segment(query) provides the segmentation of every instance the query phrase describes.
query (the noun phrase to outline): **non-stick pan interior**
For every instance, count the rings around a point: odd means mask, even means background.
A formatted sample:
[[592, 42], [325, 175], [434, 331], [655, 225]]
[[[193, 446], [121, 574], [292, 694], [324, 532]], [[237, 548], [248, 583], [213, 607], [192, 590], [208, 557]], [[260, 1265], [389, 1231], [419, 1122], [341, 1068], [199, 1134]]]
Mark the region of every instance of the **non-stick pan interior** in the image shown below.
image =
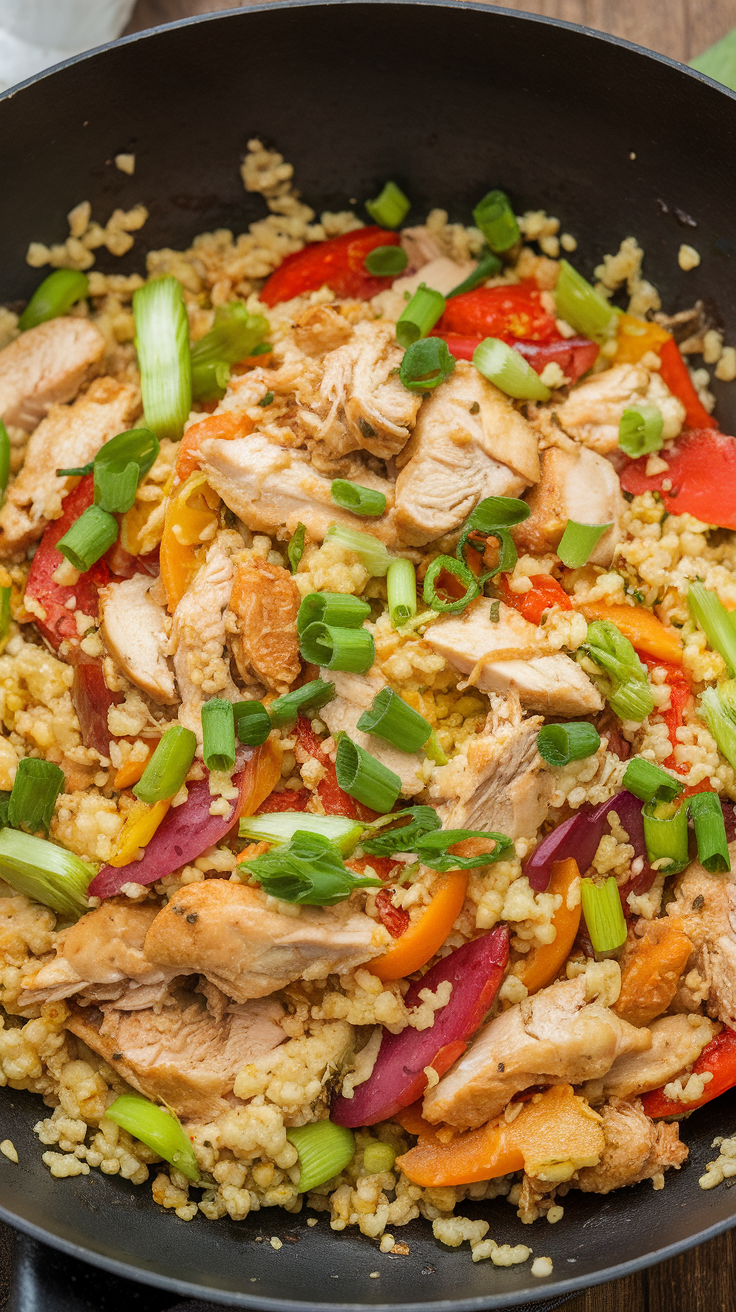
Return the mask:
[[[103, 254], [96, 267], [123, 272], [142, 268], [145, 248], [185, 247], [196, 233], [224, 226], [238, 233], [267, 211], [261, 197], [245, 194], [237, 167], [248, 140], [256, 135], [294, 162], [299, 188], [316, 210], [346, 208], [376, 194], [387, 177], [394, 178], [412, 199], [416, 221], [437, 205], [466, 223], [476, 199], [494, 185], [506, 188], [518, 209], [544, 208], [579, 240], [574, 261], [586, 274], [627, 235], [636, 236], [646, 252], [644, 270], [669, 310], [685, 308], [702, 296], [720, 317], [728, 341], [736, 341], [736, 175], [731, 167], [736, 133], [736, 98], [658, 58], [577, 29], [471, 4], [336, 3], [270, 6], [187, 23], [131, 40], [54, 72], [0, 101], [0, 303], [27, 297], [42, 276], [24, 263], [29, 239], [51, 244], [67, 237], [66, 213], [81, 200], [91, 200], [93, 217], [105, 222], [114, 208], [145, 202], [151, 218], [123, 261]], [[673, 1246], [685, 1246], [736, 1217], [736, 1202], [724, 1186], [706, 1193], [697, 1186], [714, 1137], [733, 1128], [736, 1100], [727, 1096], [697, 1114], [684, 1129], [692, 1160], [657, 1193], [649, 1183], [604, 1197], [570, 1193], [561, 1223], [523, 1227], [506, 1202], [461, 1206], [462, 1214], [486, 1216], [496, 1242], [526, 1243], [555, 1262], [550, 1281], [534, 1281], [527, 1265], [501, 1269], [435, 1243], [425, 1222], [407, 1227], [410, 1255], [391, 1258], [354, 1230], [333, 1233], [325, 1216], [310, 1230], [304, 1218], [273, 1210], [253, 1214], [243, 1223], [183, 1221], [154, 1207], [149, 1191], [97, 1173], [59, 1182], [49, 1176], [31, 1126], [43, 1112], [38, 1099], [4, 1090], [0, 1092], [0, 1128], [19, 1148], [20, 1166], [0, 1156], [0, 1206], [10, 1220], [150, 1281], [201, 1287], [226, 1301], [388, 1306], [448, 1303], [498, 1306], [551, 1292], [550, 1287], [605, 1278], [621, 1263], [645, 1264]], [[736, 391], [716, 384], [723, 428], [736, 422]], [[702, 264], [689, 274], [678, 269], [677, 250], [684, 240], [701, 251]], [[111, 162], [119, 151], [135, 150], [136, 175], [126, 177]]]

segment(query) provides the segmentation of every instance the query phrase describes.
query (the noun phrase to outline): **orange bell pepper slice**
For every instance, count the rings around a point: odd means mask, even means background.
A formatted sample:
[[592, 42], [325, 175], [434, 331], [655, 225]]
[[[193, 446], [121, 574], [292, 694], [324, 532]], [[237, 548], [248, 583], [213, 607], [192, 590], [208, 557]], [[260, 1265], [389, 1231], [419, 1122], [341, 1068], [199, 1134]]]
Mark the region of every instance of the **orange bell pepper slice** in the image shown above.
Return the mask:
[[628, 314], [618, 316], [616, 354], [613, 359], [614, 364], [637, 363], [650, 351], [659, 356], [661, 363], [660, 376], [672, 394], [682, 402], [686, 410], [685, 427], [691, 429], [717, 428], [717, 422], [704, 408], [690, 377], [686, 364], [672, 335], [659, 325]]
[[547, 892], [562, 896], [562, 903], [551, 919], [556, 932], [554, 942], [533, 948], [526, 959], [521, 980], [531, 995], [549, 983], [556, 977], [569, 954], [579, 929], [582, 910], [582, 899], [578, 899], [577, 905], [571, 909], [567, 907], [567, 897], [574, 880], [580, 875], [576, 860], [570, 858], [554, 863]]
[[652, 922], [652, 937], [646, 935], [637, 942], [622, 969], [620, 994], [612, 1008], [621, 1018], [638, 1027], [646, 1025], [667, 1010], [675, 995], [681, 974], [693, 950], [693, 943], [683, 931], [681, 923], [674, 917]]
[[613, 364], [630, 363], [637, 363], [650, 351], [658, 354], [664, 344], [672, 339], [670, 334], [658, 324], [640, 319], [625, 313], [617, 317], [617, 349], [613, 360]]
[[680, 639], [676, 632], [667, 628], [652, 612], [641, 607], [599, 602], [586, 603], [582, 602], [577, 607], [588, 621], [608, 621], [613, 623], [638, 651], [668, 663], [681, 666], [683, 662], [683, 651]]
[[217, 526], [219, 498], [206, 482], [203, 475], [194, 474], [172, 494], [167, 505], [160, 549], [160, 568], [161, 578], [166, 594], [169, 613], [173, 613], [188, 587], [199, 565], [201, 556], [202, 535], [212, 535], [212, 526]]
[[283, 754], [280, 739], [270, 737], [262, 745], [255, 749], [246, 764], [243, 785], [242, 801], [239, 816], [252, 816], [269, 795], [281, 777]]
[[109, 859], [108, 864], [115, 867], [125, 866], [134, 861], [138, 850], [147, 846], [170, 808], [172, 799], [168, 798], [150, 805], [137, 801], [129, 813], [117, 839], [113, 852]]
[[431, 902], [421, 916], [396, 942], [386, 953], [369, 963], [366, 968], [384, 982], [402, 978], [421, 968], [433, 957], [445, 941], [464, 903], [468, 880], [468, 871], [457, 870], [443, 875], [437, 883]]
[[122, 765], [115, 774], [113, 785], [116, 790], [120, 791], [131, 786], [140, 780], [146, 767], [152, 756], [158, 740], [152, 743], [146, 742], [147, 755], [141, 760], [129, 760]]
[[244, 414], [230, 411], [210, 416], [187, 429], [179, 444], [175, 464], [175, 475], [182, 484], [199, 468], [199, 458], [201, 442], [207, 438], [230, 440], [239, 437], [248, 435], [255, 427], [254, 421]]

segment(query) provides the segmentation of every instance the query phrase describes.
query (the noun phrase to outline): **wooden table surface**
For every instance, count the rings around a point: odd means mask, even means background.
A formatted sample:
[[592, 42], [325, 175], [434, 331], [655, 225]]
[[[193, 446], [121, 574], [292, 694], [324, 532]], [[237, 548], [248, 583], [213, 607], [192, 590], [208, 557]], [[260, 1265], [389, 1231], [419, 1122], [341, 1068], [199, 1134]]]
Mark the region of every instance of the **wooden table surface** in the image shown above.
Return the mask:
[[[504, 0], [505, 7], [575, 22], [637, 42], [678, 60], [691, 60], [736, 25], [736, 0], [536, 0]], [[642, 1273], [592, 1290], [568, 1303], [564, 1312], [736, 1312], [736, 1230], [676, 1258]], [[138, 0], [128, 31], [136, 31], [188, 15], [238, 7], [242, 0]]]

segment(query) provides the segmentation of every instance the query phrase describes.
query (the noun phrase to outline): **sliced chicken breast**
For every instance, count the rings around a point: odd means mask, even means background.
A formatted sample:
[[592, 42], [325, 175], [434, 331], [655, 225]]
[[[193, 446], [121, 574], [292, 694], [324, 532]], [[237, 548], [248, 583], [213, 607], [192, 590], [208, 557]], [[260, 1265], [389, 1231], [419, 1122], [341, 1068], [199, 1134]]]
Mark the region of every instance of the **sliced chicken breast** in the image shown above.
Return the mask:
[[151, 597], [151, 589], [155, 581], [150, 575], [137, 574], [129, 579], [107, 585], [99, 593], [100, 627], [108, 652], [128, 679], [159, 704], [170, 705], [178, 700], [173, 674], [166, 658], [167, 645], [166, 620], [164, 609]]
[[571, 1186], [586, 1192], [604, 1193], [654, 1177], [670, 1167], [678, 1169], [688, 1155], [688, 1147], [679, 1140], [679, 1125], [652, 1121], [645, 1113], [640, 1103], [613, 1099], [602, 1110], [606, 1145], [602, 1158], [596, 1166], [580, 1169]]
[[334, 683], [336, 696], [319, 711], [320, 716], [334, 736], [343, 731], [358, 745], [400, 777], [402, 796], [411, 797], [423, 790], [426, 784], [422, 771], [426, 758], [422, 752], [407, 753], [381, 738], [358, 729], [357, 722], [369, 707], [378, 693], [387, 683], [378, 673], [365, 676], [325, 669], [320, 671], [321, 678]]
[[640, 364], [620, 364], [593, 376], [572, 389], [563, 404], [555, 406], [556, 419], [564, 430], [582, 443], [603, 455], [617, 450], [619, 424], [625, 409], [644, 403], [655, 406], [661, 411], [664, 420], [663, 435], [665, 440], [676, 437], [679, 433], [685, 418], [684, 406], [669, 390], [658, 373], [649, 371]]
[[242, 695], [233, 682], [230, 671], [230, 654], [226, 644], [226, 613], [229, 606], [234, 574], [233, 564], [227, 549], [230, 537], [242, 543], [237, 534], [221, 533], [208, 550], [205, 560], [174, 612], [169, 648], [173, 658], [174, 669], [180, 698], [179, 722], [197, 734], [198, 741], [202, 742], [201, 705], [211, 697], [224, 698], [233, 702], [241, 700]]
[[478, 265], [476, 260], [457, 262], [445, 255], [441, 255], [422, 265], [419, 271], [397, 279], [392, 285], [392, 290], [404, 295], [407, 291], [411, 297], [422, 283], [446, 296], [468, 278]]
[[607, 459], [589, 448], [571, 446], [569, 450], [551, 446], [541, 454], [541, 479], [527, 497], [532, 512], [528, 520], [516, 527], [512, 534], [519, 549], [539, 554], [556, 550], [568, 520], [586, 524], [612, 524], [611, 528], [600, 538], [589, 559], [591, 564], [609, 566], [621, 534], [620, 524], [625, 505], [617, 473]]
[[618, 1057], [609, 1070], [602, 1078], [587, 1083], [583, 1090], [586, 1097], [595, 1102], [608, 1097], [629, 1098], [659, 1087], [676, 1078], [696, 1061], [705, 1046], [721, 1028], [705, 1017], [695, 1014], [681, 1014], [662, 1016], [650, 1024], [651, 1046], [647, 1051], [629, 1053]]
[[0, 352], [0, 417], [7, 423], [32, 431], [54, 403], [68, 402], [75, 396], [85, 378], [101, 359], [105, 348], [105, 339], [97, 327], [88, 320], [61, 315], [23, 333]]
[[[324, 372], [319, 391], [327, 412], [323, 427], [323, 440], [328, 454], [333, 457], [364, 449], [373, 455], [385, 459], [398, 454], [404, 447], [414, 426], [422, 400], [421, 395], [404, 387], [397, 374], [404, 352], [397, 342], [394, 323], [381, 321], [357, 323], [351, 341], [324, 356]], [[336, 420], [344, 427], [341, 436], [336, 426]]]
[[296, 621], [301, 595], [291, 575], [282, 567], [256, 557], [236, 567], [225, 625], [230, 634], [233, 653], [239, 674], [246, 684], [261, 684], [277, 694], [286, 693], [298, 675], [301, 667]]
[[704, 1002], [709, 1015], [732, 1028], [736, 1027], [736, 843], [729, 843], [729, 850], [732, 869], [728, 875], [710, 875], [699, 862], [693, 862], [680, 878], [676, 888], [676, 896], [667, 907], [668, 915], [682, 923], [682, 928], [694, 945], [692, 954], [684, 969], [675, 1004], [685, 1010], [695, 1010]]

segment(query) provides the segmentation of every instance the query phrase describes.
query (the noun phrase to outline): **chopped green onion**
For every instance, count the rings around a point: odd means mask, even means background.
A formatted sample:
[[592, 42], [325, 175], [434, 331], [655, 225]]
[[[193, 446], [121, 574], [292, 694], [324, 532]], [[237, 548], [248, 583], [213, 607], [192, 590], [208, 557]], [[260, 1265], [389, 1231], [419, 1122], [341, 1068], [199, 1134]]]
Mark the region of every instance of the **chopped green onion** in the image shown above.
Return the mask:
[[7, 636], [9, 631], [11, 620], [11, 596], [12, 590], [10, 586], [5, 587], [0, 587], [0, 641], [4, 640]]
[[372, 577], [384, 577], [392, 560], [391, 556], [382, 542], [371, 534], [351, 529], [335, 524], [330, 524], [324, 541], [333, 541], [346, 550], [354, 552]]
[[[514, 852], [514, 842], [504, 834], [488, 831], [473, 831], [460, 829], [435, 830], [421, 836], [416, 842], [413, 848], [421, 863], [441, 873], [457, 869], [470, 869], [482, 867], [510, 857]], [[464, 857], [451, 853], [449, 849], [458, 843], [473, 838], [493, 841], [495, 845], [492, 851], [483, 851], [472, 856]]]
[[8, 824], [15, 829], [23, 829], [31, 833], [41, 829], [48, 831], [58, 796], [64, 786], [65, 778], [64, 773], [59, 766], [49, 761], [33, 758], [24, 758], [19, 761], [8, 807]]
[[304, 524], [299, 522], [295, 531], [289, 541], [287, 548], [287, 555], [292, 574], [296, 573], [304, 552], [306, 529]]
[[432, 390], [447, 379], [454, 370], [456, 362], [445, 341], [439, 337], [429, 337], [413, 342], [404, 353], [399, 372], [400, 381], [408, 390], [420, 392]]
[[390, 1144], [372, 1140], [365, 1146], [363, 1154], [363, 1169], [366, 1174], [378, 1174], [391, 1171], [393, 1168], [397, 1152]]
[[412, 753], [418, 751], [431, 735], [431, 727], [427, 720], [411, 707], [388, 686], [380, 690], [367, 710], [363, 712], [357, 722], [358, 729], [384, 739], [406, 753]]
[[9, 479], [10, 469], [10, 440], [5, 425], [0, 418], [0, 506], [4, 503]]
[[443, 750], [439, 741], [437, 731], [433, 729], [423, 749], [427, 757], [440, 767], [449, 763], [449, 758]]
[[268, 713], [272, 727], [283, 727], [294, 723], [300, 713], [314, 713], [328, 703], [335, 695], [334, 684], [318, 678], [274, 700], [268, 707]]
[[692, 795], [687, 805], [696, 835], [699, 861], [710, 874], [723, 873], [731, 870], [731, 865], [723, 813], [718, 795], [710, 791]]
[[597, 525], [579, 523], [569, 519], [557, 548], [557, 554], [564, 566], [576, 570], [586, 564], [601, 537], [612, 527], [612, 523]]
[[139, 800], [150, 805], [174, 796], [184, 783], [195, 756], [197, 741], [195, 734], [191, 730], [179, 725], [172, 725], [161, 737], [140, 779], [132, 791]]
[[606, 299], [598, 292], [563, 258], [560, 262], [560, 271], [554, 294], [557, 314], [578, 332], [594, 340], [599, 341], [611, 336], [615, 328], [617, 316], [615, 311]]
[[382, 516], [386, 509], [386, 498], [384, 494], [376, 490], [342, 479], [333, 479], [331, 486], [331, 499], [333, 504], [362, 516]]
[[88, 507], [57, 542], [57, 550], [62, 553], [78, 572], [85, 573], [117, 540], [119, 528], [118, 523], [114, 516], [95, 504]]
[[598, 686], [614, 711], [621, 719], [639, 722], [652, 712], [654, 704], [646, 670], [630, 642], [611, 621], [596, 621], [588, 626], [586, 645], [588, 655], [605, 673], [597, 677]]
[[368, 602], [350, 594], [326, 592], [314, 592], [308, 594], [301, 602], [297, 618], [297, 631], [300, 636], [310, 624], [317, 622], [344, 628], [360, 628], [370, 615], [370, 606]]
[[351, 796], [380, 813], [392, 811], [401, 790], [401, 778], [352, 741], [346, 734], [342, 733], [339, 737], [335, 764], [338, 786]]
[[[469, 602], [479, 595], [480, 590], [477, 578], [463, 562], [449, 556], [440, 555], [430, 564], [425, 575], [423, 590], [423, 598], [426, 604], [434, 610], [443, 613], [457, 613], [465, 609]], [[436, 589], [435, 582], [443, 571], [458, 579], [466, 588], [465, 594], [459, 598], [452, 597], [444, 598], [439, 595]]]
[[565, 767], [570, 761], [585, 759], [595, 754], [600, 746], [600, 735], [593, 725], [587, 722], [573, 722], [564, 724], [545, 724], [537, 735], [537, 750], [547, 764], [556, 768]]
[[[441, 829], [441, 821], [436, 811], [428, 806], [415, 806], [387, 815], [376, 821], [368, 828], [361, 842], [361, 850], [369, 855], [390, 856], [398, 852], [414, 852], [417, 844], [425, 834]], [[407, 823], [399, 825], [395, 823], [405, 819]]]
[[97, 869], [65, 849], [49, 841], [8, 827], [0, 830], [0, 876], [17, 892], [52, 909], [63, 916], [76, 919], [88, 910], [87, 888]]
[[502, 263], [498, 256], [489, 251], [482, 256], [473, 272], [462, 282], [446, 294], [446, 300], [470, 291], [486, 280], [499, 272], [502, 267]]
[[527, 502], [513, 497], [494, 496], [483, 499], [476, 506], [468, 518], [465, 527], [489, 535], [495, 528], [510, 528], [524, 521], [529, 517], [531, 510]]
[[698, 715], [706, 724], [714, 738], [720, 751], [736, 770], [736, 720], [729, 710], [718, 690], [712, 687], [707, 687], [701, 696], [698, 707]]
[[400, 226], [411, 208], [411, 203], [397, 185], [393, 181], [388, 181], [377, 198], [365, 203], [366, 210], [375, 223], [385, 228], [395, 229]]
[[239, 868], [248, 870], [253, 880], [258, 882], [265, 893], [290, 903], [323, 906], [330, 906], [346, 900], [355, 888], [381, 886], [380, 878], [357, 876], [345, 866], [339, 848], [321, 833], [303, 826], [296, 830], [288, 843], [278, 845], [276, 849], [257, 857], [240, 861]]
[[33, 294], [18, 322], [19, 331], [23, 332], [51, 319], [66, 314], [73, 304], [89, 295], [89, 284], [87, 276], [80, 271], [69, 269], [57, 269], [45, 278]]
[[265, 409], [273, 403], [275, 395], [273, 391], [267, 391], [263, 397], [257, 402], [258, 406]]
[[[240, 301], [216, 308], [212, 329], [191, 347], [192, 388], [194, 399], [201, 401], [219, 399], [223, 395], [229, 379], [229, 367], [256, 353], [258, 347], [263, 344], [270, 349], [262, 340], [269, 332], [269, 322], [261, 315], [251, 315]], [[213, 388], [213, 384], [219, 382], [220, 396]], [[221, 371], [218, 378], [218, 370], [222, 370], [227, 367], [227, 378]]]
[[507, 250], [520, 240], [520, 230], [509, 199], [503, 191], [496, 189], [486, 194], [473, 211], [473, 221], [485, 237], [491, 250], [499, 253]]
[[364, 261], [366, 269], [374, 276], [396, 278], [406, 269], [408, 262], [408, 255], [401, 246], [391, 245], [376, 247], [369, 252]]
[[396, 336], [399, 343], [404, 349], [421, 338], [425, 338], [440, 318], [446, 306], [444, 295], [421, 282], [396, 323]]
[[627, 763], [622, 782], [622, 786], [641, 800], [647, 802], [657, 799], [671, 801], [683, 791], [684, 784], [659, 766], [640, 757], [634, 757]]
[[496, 539], [499, 549], [498, 560], [496, 566], [479, 576], [475, 576], [479, 591], [485, 582], [501, 572], [506, 573], [512, 571], [519, 556], [515, 544], [509, 533], [503, 528], [488, 529], [485, 535], [485, 540], [480, 543], [476, 540], [480, 531], [467, 526], [462, 533], [456, 548], [456, 558], [469, 568], [466, 555], [466, 547], [469, 541], [471, 546], [483, 555], [487, 544], [488, 536]]
[[205, 361], [192, 368], [192, 390], [193, 400], [200, 402], [220, 401], [225, 395], [231, 376], [231, 366], [224, 360]]
[[56, 477], [83, 477], [93, 472], [94, 468], [94, 459], [83, 466], [59, 469], [56, 470]]
[[154, 434], [145, 428], [120, 433], [102, 446], [94, 460], [94, 502], [108, 513], [124, 513], [133, 506], [139, 483], [151, 469], [159, 453], [160, 445]]
[[261, 701], [244, 701], [233, 704], [233, 711], [235, 727], [235, 732], [240, 742], [247, 746], [260, 746], [265, 742], [269, 735], [273, 726], [268, 712]]
[[235, 722], [232, 703], [225, 699], [213, 698], [203, 704], [201, 711], [201, 716], [203, 739], [203, 758], [208, 771], [224, 771], [231, 770], [235, 763], [236, 748], [235, 743]]
[[239, 835], [252, 841], [264, 841], [274, 845], [282, 845], [289, 842], [298, 831], [318, 834], [333, 844], [345, 855], [349, 855], [354, 849], [365, 829], [363, 824], [347, 817], [330, 815], [321, 816], [305, 812], [285, 811], [240, 818]]
[[105, 1112], [105, 1116], [155, 1152], [193, 1182], [199, 1182], [200, 1174], [192, 1143], [175, 1114], [139, 1095], [126, 1093], [118, 1096]]
[[360, 629], [329, 626], [321, 622], [314, 622], [306, 627], [300, 636], [300, 651], [305, 660], [329, 669], [341, 670], [364, 674], [375, 661], [375, 647], [373, 637], [367, 629]]
[[390, 564], [387, 574], [387, 594], [389, 613], [392, 626], [396, 629], [402, 626], [417, 613], [416, 573], [413, 563], [405, 558], [398, 558]]
[[601, 885], [597, 885], [590, 879], [581, 879], [581, 893], [583, 914], [594, 951], [598, 955], [612, 952], [619, 948], [626, 940], [627, 930], [616, 878], [610, 877]]
[[146, 425], [159, 438], [180, 439], [191, 409], [192, 397], [192, 371], [189, 343], [188, 320], [180, 283], [172, 275], [148, 282], [133, 293], [133, 306], [144, 413]]
[[8, 824], [8, 813], [10, 797], [10, 791], [6, 790], [0, 790], [0, 829], [4, 827]]
[[661, 450], [664, 440], [662, 434], [664, 421], [661, 411], [655, 406], [641, 404], [624, 410], [619, 423], [618, 445], [628, 456], [635, 458]]
[[516, 399], [547, 401], [551, 394], [550, 389], [542, 383], [540, 377], [523, 356], [511, 346], [497, 338], [490, 337], [483, 340], [476, 348], [473, 354], [473, 363], [480, 373], [507, 395]]
[[719, 653], [727, 664], [731, 676], [736, 675], [736, 627], [733, 616], [723, 606], [715, 592], [708, 589], [701, 583], [690, 584], [687, 601], [691, 613], [705, 634], [712, 649]]
[[298, 1151], [300, 1165], [299, 1192], [304, 1193], [330, 1180], [341, 1172], [349, 1163], [355, 1153], [355, 1140], [353, 1132], [328, 1120], [321, 1120], [299, 1127], [287, 1129], [286, 1137]]
[[650, 864], [658, 863], [657, 868], [664, 871], [667, 876], [679, 873], [689, 864], [688, 845], [688, 805], [654, 798], [645, 804], [642, 810], [645, 843]]

